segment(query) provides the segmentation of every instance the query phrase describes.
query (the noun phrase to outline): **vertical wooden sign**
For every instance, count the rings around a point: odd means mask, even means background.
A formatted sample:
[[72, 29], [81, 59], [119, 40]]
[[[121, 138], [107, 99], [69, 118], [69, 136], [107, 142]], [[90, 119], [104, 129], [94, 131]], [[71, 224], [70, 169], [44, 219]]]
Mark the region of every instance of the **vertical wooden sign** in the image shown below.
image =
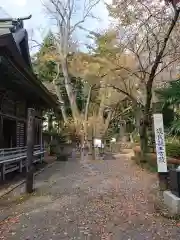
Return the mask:
[[167, 172], [167, 164], [166, 153], [165, 146], [164, 131], [163, 118], [162, 114], [153, 114], [154, 122], [155, 140], [156, 147], [157, 161], [158, 172], [160, 173]]

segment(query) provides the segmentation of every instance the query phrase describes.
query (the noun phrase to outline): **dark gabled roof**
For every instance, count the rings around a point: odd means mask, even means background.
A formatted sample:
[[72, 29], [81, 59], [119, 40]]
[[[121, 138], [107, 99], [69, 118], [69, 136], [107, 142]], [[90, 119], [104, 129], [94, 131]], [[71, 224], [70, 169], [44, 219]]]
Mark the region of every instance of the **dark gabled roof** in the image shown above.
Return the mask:
[[31, 89], [32, 92], [40, 97], [41, 99], [48, 108], [55, 108], [57, 109], [59, 104], [58, 103], [57, 98], [50, 93], [46, 87], [42, 84], [40, 80], [38, 80], [31, 67], [27, 62], [27, 58], [24, 58], [25, 54], [27, 55], [25, 52], [23, 55], [23, 53], [19, 51], [18, 47], [11, 32], [8, 33], [0, 35], [0, 55], [1, 55], [8, 59], [12, 66], [21, 73], [23, 77], [23, 81], [20, 79], [21, 82], [26, 81]]
[[19, 29], [17, 29], [19, 30], [13, 33], [12, 34], [15, 42], [17, 46], [19, 51], [20, 51], [20, 53], [28, 66], [32, 66], [31, 64], [31, 60], [30, 55], [28, 41], [28, 34], [26, 30], [27, 29], [21, 28]]
[[57, 96], [55, 88], [53, 84], [54, 83], [48, 82], [43, 82], [43, 84], [49, 91], [49, 92], [57, 98]]

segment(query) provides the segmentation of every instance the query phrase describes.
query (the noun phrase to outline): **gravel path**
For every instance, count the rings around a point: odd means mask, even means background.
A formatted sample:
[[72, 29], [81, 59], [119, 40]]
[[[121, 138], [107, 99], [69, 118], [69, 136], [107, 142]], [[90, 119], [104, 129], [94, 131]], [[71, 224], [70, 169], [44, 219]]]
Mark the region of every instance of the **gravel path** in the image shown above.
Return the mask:
[[36, 177], [36, 194], [16, 205], [2, 207], [6, 211], [11, 212], [11, 216], [5, 221], [0, 224], [0, 239], [15, 240], [31, 240], [35, 239], [42, 240], [58, 240], [62, 239], [69, 240], [73, 239], [90, 240], [99, 240], [103, 239], [110, 240], [119, 240], [172, 239], [180, 239], [180, 229], [173, 221], [162, 218], [155, 213], [154, 207], [154, 189], [157, 185], [155, 175], [142, 170], [137, 166], [125, 155], [116, 155], [116, 157], [107, 157], [106, 161], [82, 162], [75, 161], [63, 162], [58, 162], [48, 169]]

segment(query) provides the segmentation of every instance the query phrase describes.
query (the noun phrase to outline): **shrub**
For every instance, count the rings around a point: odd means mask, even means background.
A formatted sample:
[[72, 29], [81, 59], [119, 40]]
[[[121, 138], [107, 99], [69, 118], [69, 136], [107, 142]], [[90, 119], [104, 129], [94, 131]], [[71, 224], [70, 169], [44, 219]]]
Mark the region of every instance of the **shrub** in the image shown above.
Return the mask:
[[50, 156], [55, 155], [56, 151], [57, 142], [54, 140], [52, 140], [49, 144], [49, 148], [48, 146], [49, 150], [49, 154], [52, 155]]
[[140, 135], [138, 133], [134, 133], [132, 134], [132, 138], [134, 142], [135, 143], [139, 143], [140, 141]]
[[179, 138], [177, 136], [173, 136], [165, 133], [165, 139], [166, 143], [171, 143], [180, 144]]
[[166, 152], [167, 156], [176, 158], [180, 158], [180, 143], [174, 142], [170, 143], [166, 143]]

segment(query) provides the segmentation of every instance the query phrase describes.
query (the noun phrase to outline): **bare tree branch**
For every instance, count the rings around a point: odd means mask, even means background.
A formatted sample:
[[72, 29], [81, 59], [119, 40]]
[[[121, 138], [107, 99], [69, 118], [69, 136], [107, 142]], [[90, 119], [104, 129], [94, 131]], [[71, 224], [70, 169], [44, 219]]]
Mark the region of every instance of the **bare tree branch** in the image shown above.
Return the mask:
[[179, 60], [179, 55], [178, 57], [173, 59], [166, 64], [164, 64], [164, 65], [155, 75], [155, 77], [165, 70], [165, 69], [169, 68], [167, 67], [169, 66], [178, 60]]
[[74, 25], [71, 29], [70, 34], [72, 34], [75, 30], [75, 29], [81, 25], [83, 23], [84, 23], [87, 18], [87, 17], [91, 17], [90, 12], [91, 14], [92, 9], [98, 4], [100, 0], [96, 0], [95, 2], [94, 0], [94, 3], [89, 5], [87, 9], [86, 10], [86, 6], [84, 6], [84, 10], [82, 19], [74, 24]]

